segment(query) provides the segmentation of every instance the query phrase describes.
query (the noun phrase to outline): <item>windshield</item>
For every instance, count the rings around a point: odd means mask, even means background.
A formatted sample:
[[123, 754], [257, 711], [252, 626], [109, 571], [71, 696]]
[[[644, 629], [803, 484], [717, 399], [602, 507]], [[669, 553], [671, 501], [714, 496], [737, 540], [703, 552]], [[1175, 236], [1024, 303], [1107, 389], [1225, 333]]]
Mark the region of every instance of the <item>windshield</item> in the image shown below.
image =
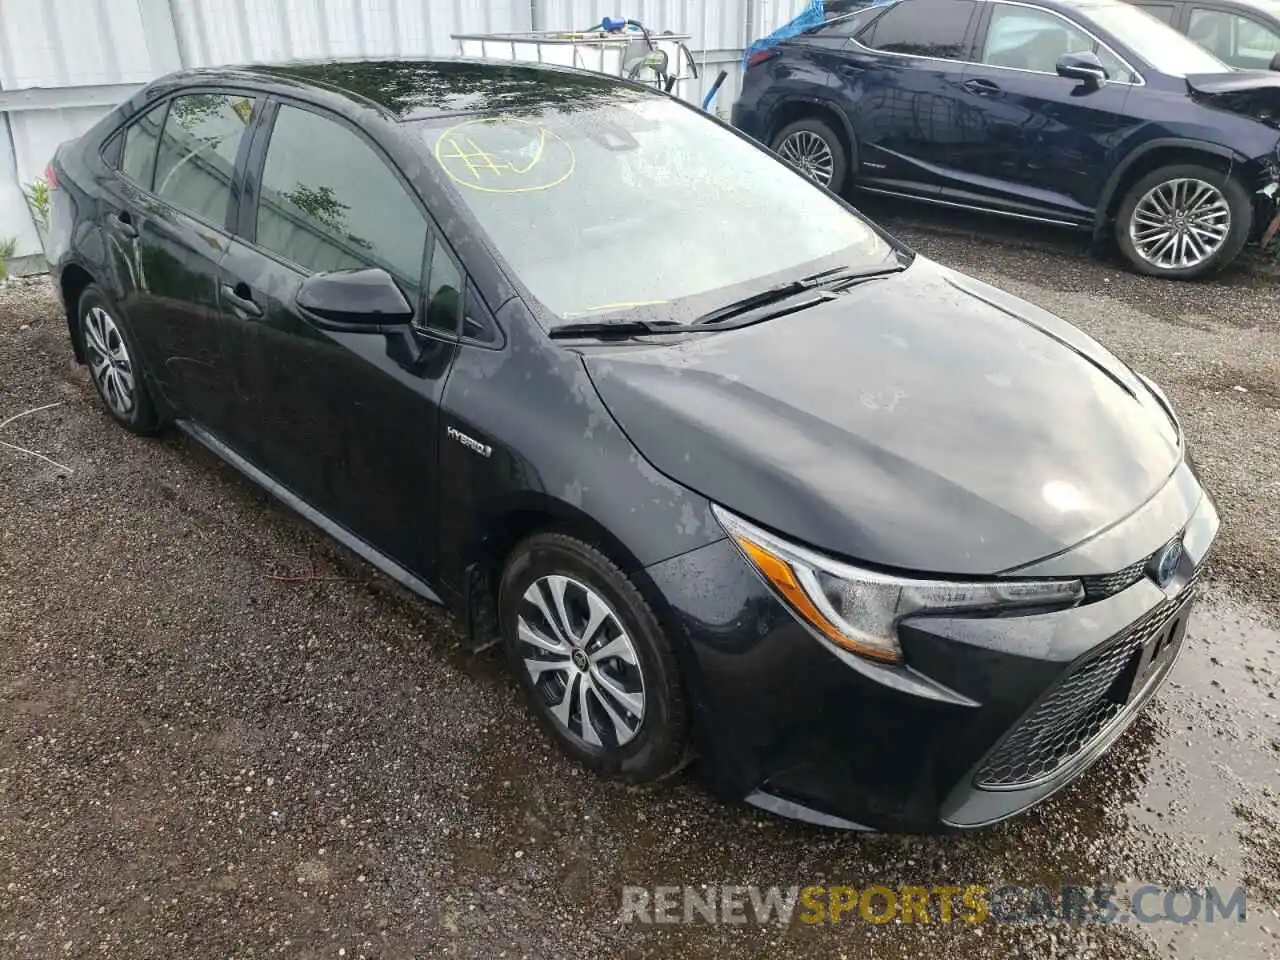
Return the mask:
[[419, 122], [423, 138], [459, 196], [513, 272], [556, 323], [616, 313], [654, 313], [678, 321], [776, 282], [834, 266], [869, 269], [894, 263], [894, 248], [867, 224], [809, 182], [738, 136], [675, 102], [625, 91], [619, 97], [568, 104], [536, 113], [443, 118]]
[[1144, 10], [1125, 2], [1081, 6], [1080, 11], [1100, 28], [1111, 33], [1134, 53], [1159, 72], [1176, 77], [1184, 77], [1190, 74], [1229, 72], [1233, 69], [1201, 47]]

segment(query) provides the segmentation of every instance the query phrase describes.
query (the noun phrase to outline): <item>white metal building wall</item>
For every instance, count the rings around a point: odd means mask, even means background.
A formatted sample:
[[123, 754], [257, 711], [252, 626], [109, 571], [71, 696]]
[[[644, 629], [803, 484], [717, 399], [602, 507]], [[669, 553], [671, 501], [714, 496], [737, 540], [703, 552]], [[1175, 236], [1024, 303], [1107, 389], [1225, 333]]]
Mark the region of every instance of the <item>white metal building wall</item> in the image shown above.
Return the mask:
[[452, 33], [585, 28], [606, 16], [635, 18], [653, 29], [689, 34], [702, 77], [689, 91], [700, 100], [721, 68], [730, 73], [716, 103], [725, 111], [739, 87], [738, 63], [745, 44], [793, 18], [806, 0], [0, 0], [0, 241], [16, 237], [16, 268], [42, 269], [39, 239], [23, 196], [23, 187], [41, 175], [57, 144], [82, 133], [105, 112], [148, 81], [181, 67], [350, 56], [414, 56], [455, 53]]

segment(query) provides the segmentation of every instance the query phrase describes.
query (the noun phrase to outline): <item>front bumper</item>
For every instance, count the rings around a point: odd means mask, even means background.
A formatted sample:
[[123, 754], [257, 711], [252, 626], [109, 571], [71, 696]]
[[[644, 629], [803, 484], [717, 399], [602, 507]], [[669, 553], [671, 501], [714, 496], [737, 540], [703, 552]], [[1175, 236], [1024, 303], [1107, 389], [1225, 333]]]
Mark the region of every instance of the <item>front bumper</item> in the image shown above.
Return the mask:
[[1218, 516], [1207, 496], [1177, 522], [1162, 516], [1166, 536], [1184, 529], [1184, 554], [1172, 580], [1162, 589], [1145, 576], [1110, 596], [1064, 611], [1004, 617], [917, 618], [900, 626], [905, 666], [883, 666], [841, 653], [811, 634], [782, 606], [727, 539], [650, 568], [649, 575], [670, 603], [689, 642], [684, 659], [696, 711], [695, 735], [709, 785], [725, 799], [742, 799], [784, 815], [832, 826], [915, 831], [986, 825], [1018, 813], [1066, 785], [1106, 751], [1165, 680], [1174, 658], [1169, 656], [1149, 671], [1140, 661], [1152, 638], [1185, 626], [1200, 569], [1218, 528]]

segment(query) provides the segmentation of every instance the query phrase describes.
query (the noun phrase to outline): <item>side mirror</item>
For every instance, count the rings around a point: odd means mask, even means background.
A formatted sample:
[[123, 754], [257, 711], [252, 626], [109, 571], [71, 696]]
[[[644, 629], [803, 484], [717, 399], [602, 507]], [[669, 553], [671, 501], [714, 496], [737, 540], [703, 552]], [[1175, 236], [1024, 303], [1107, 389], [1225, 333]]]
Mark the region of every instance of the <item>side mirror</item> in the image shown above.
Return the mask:
[[1272, 71], [1280, 71], [1280, 53], [1276, 53], [1272, 58], [1269, 65], [1269, 69]]
[[407, 324], [413, 318], [413, 309], [391, 276], [380, 267], [315, 274], [303, 281], [294, 299], [300, 311], [320, 323], [331, 328], [375, 332], [384, 327]]
[[1056, 63], [1056, 71], [1059, 76], [1080, 81], [1092, 88], [1102, 87], [1109, 77], [1099, 58], [1092, 52], [1064, 54]]

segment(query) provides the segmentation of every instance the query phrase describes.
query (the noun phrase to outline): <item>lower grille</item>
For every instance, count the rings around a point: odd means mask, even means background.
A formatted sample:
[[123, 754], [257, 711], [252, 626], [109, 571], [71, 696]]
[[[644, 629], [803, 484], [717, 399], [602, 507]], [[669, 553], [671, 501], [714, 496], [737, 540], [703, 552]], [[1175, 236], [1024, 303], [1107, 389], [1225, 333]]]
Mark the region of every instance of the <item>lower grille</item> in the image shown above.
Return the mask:
[[1085, 657], [1013, 729], [988, 757], [976, 775], [976, 786], [991, 789], [1006, 789], [1033, 784], [1047, 779], [1103, 734], [1127, 706], [1123, 694], [1117, 696], [1112, 687], [1118, 683], [1125, 684], [1130, 678], [1133, 660], [1147, 643], [1174, 618], [1181, 615], [1193, 597], [1196, 585], [1194, 577], [1176, 597], [1161, 604], [1126, 632]]

